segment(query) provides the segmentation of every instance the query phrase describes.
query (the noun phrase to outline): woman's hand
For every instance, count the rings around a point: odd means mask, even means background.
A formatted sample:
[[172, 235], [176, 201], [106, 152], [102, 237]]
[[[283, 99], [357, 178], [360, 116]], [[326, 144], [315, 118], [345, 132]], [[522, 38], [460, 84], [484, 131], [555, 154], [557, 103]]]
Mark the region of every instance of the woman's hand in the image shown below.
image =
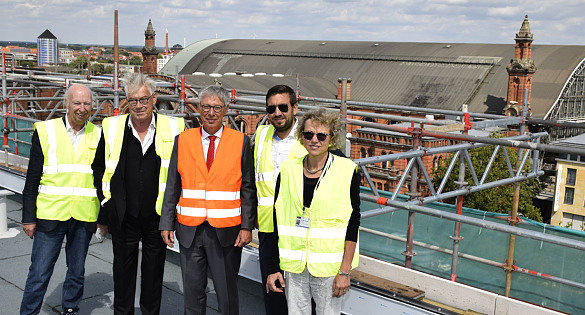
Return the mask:
[[336, 297], [340, 297], [342, 296], [349, 291], [350, 285], [350, 277], [348, 276], [338, 274], [335, 277], [333, 285], [333, 296]]

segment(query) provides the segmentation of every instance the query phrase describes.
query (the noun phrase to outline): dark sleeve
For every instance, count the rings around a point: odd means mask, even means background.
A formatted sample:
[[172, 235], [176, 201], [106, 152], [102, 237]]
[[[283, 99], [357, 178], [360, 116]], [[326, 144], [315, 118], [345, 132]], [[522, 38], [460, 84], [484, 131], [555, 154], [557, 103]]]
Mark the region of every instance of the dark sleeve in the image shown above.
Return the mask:
[[94, 185], [97, 191], [97, 196], [100, 203], [100, 211], [97, 222], [101, 224], [107, 225], [107, 217], [106, 209], [101, 204], [105, 197], [104, 196], [102, 186], [102, 181], [103, 175], [105, 171], [105, 139], [103, 129], [96, 151], [94, 159], [91, 166], [93, 173]]
[[30, 153], [25, 183], [22, 194], [23, 200], [22, 223], [24, 224], [37, 222], [36, 213], [36, 201], [41, 178], [43, 170], [44, 156], [40, 143], [38, 132], [35, 130], [32, 137]]
[[350, 195], [352, 207], [353, 210], [350, 219], [348, 223], [345, 240], [357, 242], [358, 238], [358, 234], [360, 223], [360, 198], [359, 194], [360, 192], [360, 188], [361, 176], [357, 169], [356, 169], [352, 177], [352, 180], [350, 188]]
[[171, 156], [169, 163], [168, 174], [162, 208], [159, 226], [159, 230], [174, 230], [174, 226], [176, 214], [175, 210], [181, 194], [182, 188], [182, 181], [177, 167], [178, 153], [178, 142], [179, 136], [177, 135], [175, 139]]
[[248, 136], [244, 135], [244, 139], [241, 163], [242, 180], [240, 192], [241, 206], [241, 228], [253, 230], [256, 225], [257, 217], [257, 198], [255, 182], [254, 166], [252, 153], [250, 149], [250, 140]]
[[[267, 268], [268, 274], [272, 274], [280, 271], [279, 262], [278, 236], [276, 210], [274, 206], [273, 220], [274, 230], [272, 233], [266, 233], [263, 250], [267, 252], [268, 261]], [[274, 201], [276, 202], [279, 194], [280, 182], [280, 174], [279, 174], [276, 181]]]

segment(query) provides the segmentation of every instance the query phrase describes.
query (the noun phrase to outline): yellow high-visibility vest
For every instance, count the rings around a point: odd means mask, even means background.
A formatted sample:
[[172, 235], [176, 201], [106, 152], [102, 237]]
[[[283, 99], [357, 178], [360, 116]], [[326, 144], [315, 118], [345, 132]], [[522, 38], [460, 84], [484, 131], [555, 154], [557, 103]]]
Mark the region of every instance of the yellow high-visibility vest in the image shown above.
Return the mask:
[[99, 202], [93, 180], [93, 172], [91, 167], [102, 131], [90, 122], [86, 122], [86, 129], [76, 149], [74, 149], [62, 118], [57, 119], [34, 123], [34, 127], [38, 134], [44, 158], [43, 165], [43, 171], [40, 182], [39, 191], [36, 202], [38, 219], [65, 221], [71, 218], [81, 221], [90, 222], [96, 222], [99, 211]]
[[[350, 195], [351, 180], [357, 166], [352, 160], [333, 155], [333, 160], [322, 179], [314, 194], [310, 207], [303, 210], [303, 158], [297, 158], [282, 163], [279, 195], [275, 205], [278, 225], [280, 269], [294, 273], [302, 273], [306, 266], [312, 276], [319, 277], [327, 277], [334, 276], [338, 273], [344, 254], [346, 230], [353, 210]], [[310, 228], [297, 226], [297, 217], [306, 217], [310, 219]], [[351, 263], [352, 268], [358, 267], [359, 258], [359, 241]]]
[[[273, 222], [273, 212], [275, 188], [274, 167], [274, 163], [272, 157], [272, 151], [273, 135], [276, 129], [271, 125], [264, 125], [258, 127], [256, 132], [254, 150], [255, 172], [255, 182], [257, 190], [258, 206], [258, 227], [260, 232], [270, 233], [274, 231]], [[303, 145], [298, 141], [296, 141], [287, 159], [296, 158], [305, 156], [307, 152]]]
[[[156, 154], [161, 158], [161, 164], [159, 174], [159, 181], [158, 194], [155, 207], [157, 214], [161, 214], [162, 205], [168, 174], [168, 169], [172, 152], [175, 137], [184, 130], [185, 125], [183, 118], [165, 116], [161, 114], [157, 114], [156, 127], [156, 132], [154, 141]], [[105, 118], [102, 123], [103, 131], [105, 139], [105, 171], [102, 180], [102, 189], [104, 196], [107, 200], [111, 199], [110, 184], [120, 158], [124, 132], [128, 114], [119, 116]]]

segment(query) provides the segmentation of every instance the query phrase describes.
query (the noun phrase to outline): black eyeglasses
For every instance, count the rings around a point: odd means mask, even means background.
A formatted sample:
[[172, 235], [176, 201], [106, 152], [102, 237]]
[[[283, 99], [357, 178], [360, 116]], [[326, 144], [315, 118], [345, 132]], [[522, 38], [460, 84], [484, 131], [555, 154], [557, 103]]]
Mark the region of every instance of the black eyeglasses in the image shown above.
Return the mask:
[[[315, 133], [311, 131], [305, 131], [301, 134], [303, 134], [304, 139], [311, 141], [315, 135]], [[317, 140], [321, 142], [325, 141], [329, 135], [330, 134], [322, 133], [317, 133], [316, 136], [317, 136]]]
[[213, 106], [209, 105], [201, 105], [202, 111], [206, 112], [210, 111], [213, 107], [213, 110], [217, 113], [221, 111], [224, 107], [225, 106], [217, 105]]
[[139, 103], [138, 102], [143, 105], [147, 105], [150, 99], [153, 95], [152, 93], [151, 95], [147, 97], [143, 97], [139, 99], [132, 99], [128, 98], [127, 101], [130, 106], [135, 106]]
[[289, 105], [287, 104], [279, 104], [277, 105], [270, 105], [266, 106], [266, 110], [268, 114], [273, 114], [276, 110], [277, 106], [280, 111], [280, 112], [284, 113], [288, 112], [289, 108]]

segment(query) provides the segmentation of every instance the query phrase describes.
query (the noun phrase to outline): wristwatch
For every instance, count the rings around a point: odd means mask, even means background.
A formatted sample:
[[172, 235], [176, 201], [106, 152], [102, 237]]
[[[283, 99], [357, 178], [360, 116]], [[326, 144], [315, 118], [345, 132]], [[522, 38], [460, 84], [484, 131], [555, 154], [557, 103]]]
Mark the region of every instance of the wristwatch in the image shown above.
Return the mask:
[[339, 275], [349, 277], [351, 273], [351, 269], [350, 272], [346, 273], [342, 272], [344, 271], [339, 270], [339, 274], [338, 272]]

